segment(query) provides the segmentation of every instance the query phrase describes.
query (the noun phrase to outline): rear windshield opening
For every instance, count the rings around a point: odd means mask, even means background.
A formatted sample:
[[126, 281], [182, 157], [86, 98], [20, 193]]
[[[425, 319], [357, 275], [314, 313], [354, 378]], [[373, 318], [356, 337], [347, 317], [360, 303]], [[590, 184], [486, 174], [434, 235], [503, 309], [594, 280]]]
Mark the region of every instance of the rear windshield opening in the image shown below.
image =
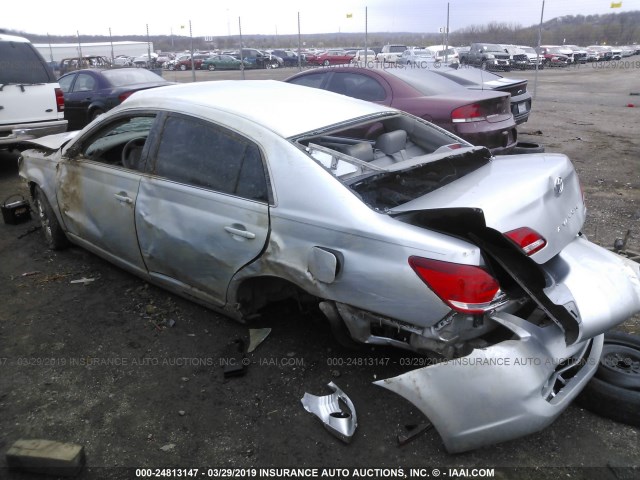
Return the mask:
[[56, 82], [53, 74], [40, 55], [30, 43], [9, 41], [0, 41], [0, 85], [7, 84], [38, 84]]
[[445, 131], [419, 119], [406, 115], [400, 114], [383, 119], [297, 139], [299, 143], [311, 157], [352, 190], [365, 203], [371, 208], [378, 211], [386, 211], [426, 194], [459, 178], [487, 163], [491, 158], [490, 152], [482, 147], [475, 147]]

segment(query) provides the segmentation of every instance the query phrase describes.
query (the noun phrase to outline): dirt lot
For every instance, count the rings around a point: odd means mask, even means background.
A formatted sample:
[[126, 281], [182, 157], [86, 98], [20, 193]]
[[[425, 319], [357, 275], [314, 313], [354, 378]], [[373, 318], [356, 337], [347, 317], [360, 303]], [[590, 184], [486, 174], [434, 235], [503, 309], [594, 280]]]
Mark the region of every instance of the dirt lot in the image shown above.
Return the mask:
[[[336, 344], [321, 316], [300, 314], [292, 305], [278, 305], [250, 326], [240, 325], [152, 286], [77, 247], [56, 253], [47, 250], [34, 221], [17, 226], [0, 224], [0, 454], [19, 438], [42, 438], [78, 443], [86, 447], [88, 466], [95, 469], [82, 476], [134, 478], [136, 472], [113, 467], [209, 467], [213, 468], [316, 467], [423, 468], [496, 468], [497, 478], [638, 478], [640, 465], [640, 430], [599, 417], [574, 405], [544, 431], [521, 439], [459, 455], [447, 454], [434, 430], [399, 448], [395, 436], [423, 420], [419, 412], [403, 399], [370, 383], [402, 372], [406, 354], [375, 347], [354, 355]], [[543, 143], [548, 151], [569, 154], [580, 173], [589, 211], [585, 232], [593, 240], [608, 247], [632, 229], [627, 248], [640, 252], [640, 97], [628, 95], [640, 91], [639, 68], [598, 68], [586, 67], [541, 71], [530, 121], [519, 128], [521, 139]], [[359, 426], [351, 445], [345, 445], [327, 433], [319, 422], [302, 408], [300, 400], [305, 392], [324, 395], [331, 380], [349, 394], [357, 409]], [[237, 338], [248, 339], [248, 328], [269, 327], [273, 329], [266, 341], [251, 355], [246, 376], [224, 380], [219, 361], [227, 344]], [[0, 155], [0, 197], [27, 192], [17, 175], [15, 157]], [[247, 78], [285, 78], [295, 70], [247, 72]], [[239, 78], [240, 73], [198, 72], [198, 80]], [[167, 72], [166, 79], [190, 82], [191, 72]], [[622, 326], [627, 331], [640, 334], [638, 315]], [[534, 72], [512, 72], [508, 76], [529, 78], [532, 92]], [[30, 478], [0, 468], [0, 478]], [[95, 279], [88, 284], [69, 282], [82, 278]]]

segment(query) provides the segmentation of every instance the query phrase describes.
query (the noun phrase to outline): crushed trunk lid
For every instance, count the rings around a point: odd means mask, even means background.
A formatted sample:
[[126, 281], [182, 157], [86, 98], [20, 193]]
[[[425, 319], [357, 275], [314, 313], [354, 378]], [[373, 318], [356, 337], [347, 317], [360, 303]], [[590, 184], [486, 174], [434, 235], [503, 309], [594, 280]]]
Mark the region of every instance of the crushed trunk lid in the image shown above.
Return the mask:
[[449, 183], [446, 187], [435, 190], [388, 211], [393, 216], [429, 210], [454, 210], [470, 209], [482, 215], [486, 226], [503, 234], [524, 227], [535, 230], [547, 241], [545, 247], [530, 256], [537, 264], [543, 264], [555, 256], [576, 237], [584, 223], [586, 212], [577, 175], [569, 159], [562, 154], [538, 154], [503, 157], [496, 157], [489, 163]]

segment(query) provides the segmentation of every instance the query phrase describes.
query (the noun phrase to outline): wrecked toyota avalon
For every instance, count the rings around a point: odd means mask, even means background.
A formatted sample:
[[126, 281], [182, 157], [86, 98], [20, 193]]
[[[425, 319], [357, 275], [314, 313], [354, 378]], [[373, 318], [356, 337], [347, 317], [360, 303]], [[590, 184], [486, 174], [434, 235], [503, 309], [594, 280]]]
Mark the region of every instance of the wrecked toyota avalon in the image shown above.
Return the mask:
[[168, 86], [136, 93], [120, 106], [94, 120], [85, 130], [36, 139], [20, 160], [19, 173], [28, 182], [49, 246], [59, 249], [71, 241], [146, 279], [241, 321], [252, 316], [271, 301], [297, 296], [314, 299], [333, 327], [358, 342], [393, 346], [449, 360], [376, 382], [414, 403], [434, 424], [450, 452], [459, 452], [518, 437], [545, 428], [566, 408], [594, 374], [603, 345], [603, 333], [640, 310], [640, 266], [589, 242], [581, 232], [586, 212], [579, 181], [569, 158], [558, 153], [497, 157], [421, 119], [396, 110], [325, 91], [273, 81], [222, 81]]

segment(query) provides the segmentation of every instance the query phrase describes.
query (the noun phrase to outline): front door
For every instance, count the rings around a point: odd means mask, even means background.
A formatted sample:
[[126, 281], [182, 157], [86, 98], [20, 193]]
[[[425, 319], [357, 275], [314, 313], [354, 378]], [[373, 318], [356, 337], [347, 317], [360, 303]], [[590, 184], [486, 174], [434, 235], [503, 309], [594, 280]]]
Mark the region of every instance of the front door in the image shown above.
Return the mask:
[[69, 233], [87, 246], [98, 250], [118, 262], [137, 270], [145, 270], [140, 252], [135, 229], [134, 214], [143, 167], [141, 163], [143, 149], [154, 120], [154, 116], [122, 116], [96, 132], [90, 132], [76, 144], [80, 146], [71, 157], [61, 160], [57, 170], [57, 200], [63, 221]]

